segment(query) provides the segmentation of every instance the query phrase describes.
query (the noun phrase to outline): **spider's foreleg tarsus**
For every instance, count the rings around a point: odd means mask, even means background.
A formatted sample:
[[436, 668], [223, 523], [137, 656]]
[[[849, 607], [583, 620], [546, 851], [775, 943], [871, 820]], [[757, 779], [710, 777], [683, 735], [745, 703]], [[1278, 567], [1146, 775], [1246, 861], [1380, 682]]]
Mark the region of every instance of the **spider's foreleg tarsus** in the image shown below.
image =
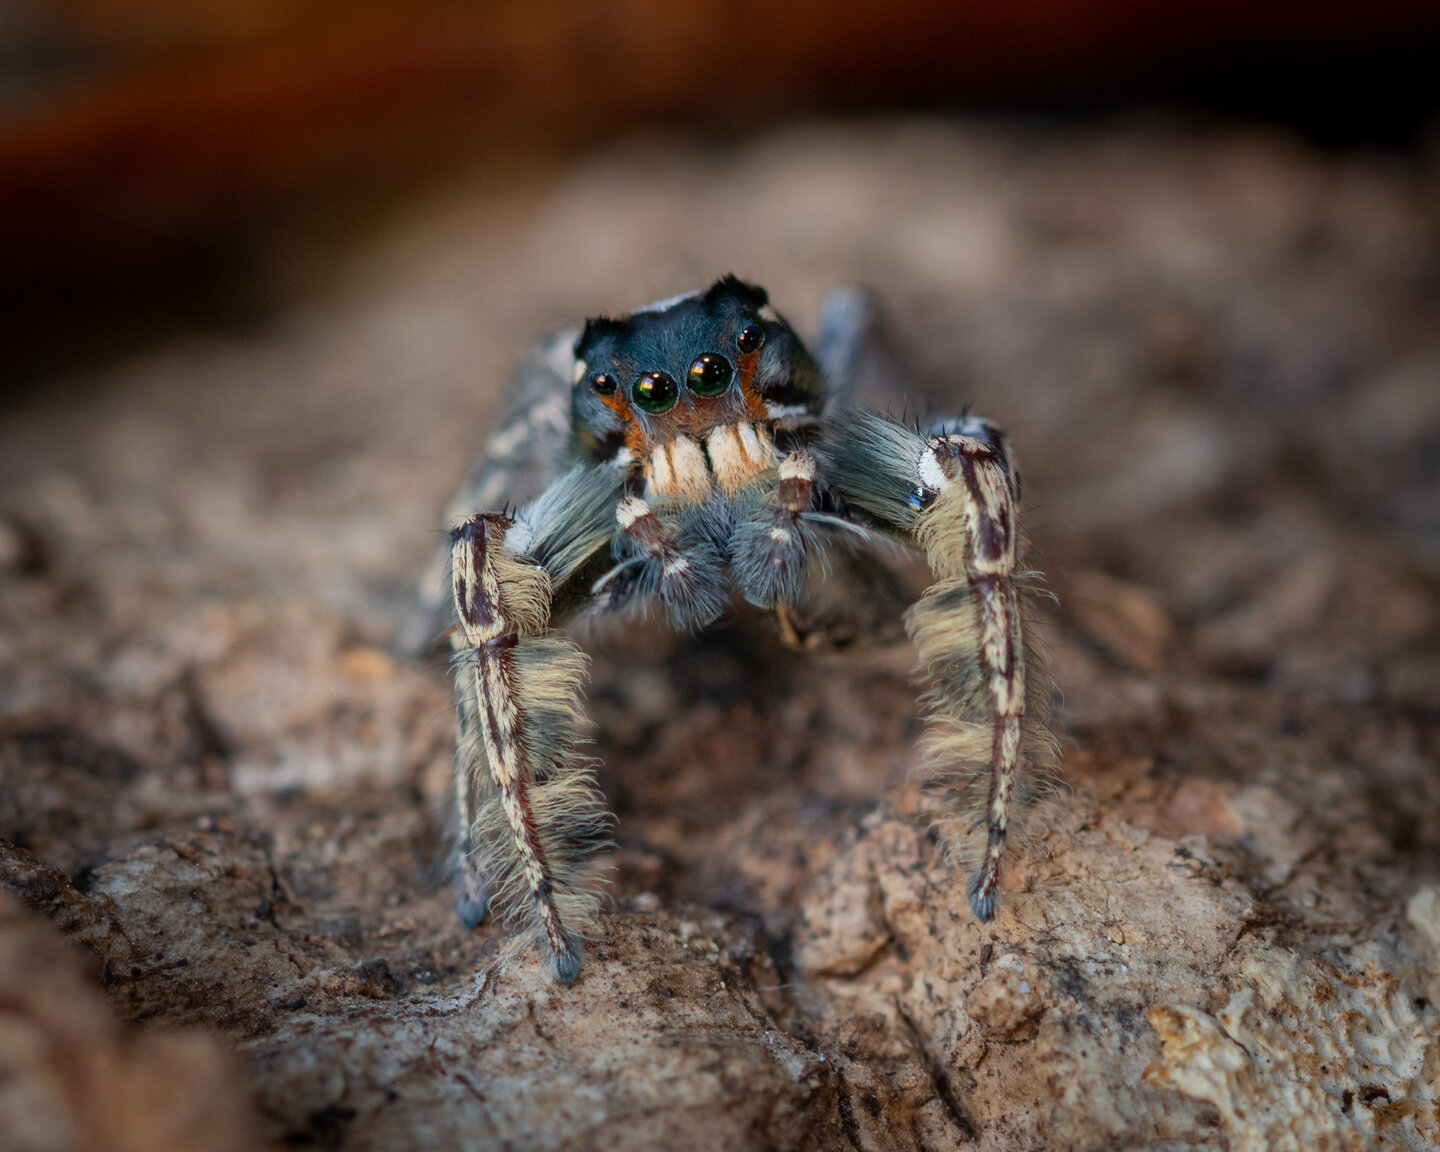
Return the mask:
[[575, 752], [576, 730], [583, 722], [579, 698], [585, 659], [570, 641], [543, 635], [549, 620], [552, 586], [547, 570], [510, 550], [505, 541], [512, 521], [498, 514], [475, 515], [455, 530], [452, 543], [452, 586], [458, 625], [454, 639], [461, 719], [457, 790], [462, 826], [462, 850], [470, 850], [462, 866], [461, 915], [481, 913], [480, 903], [496, 902], [507, 912], [530, 920], [545, 942], [556, 978], [568, 982], [578, 973], [581, 960], [580, 928], [593, 913], [594, 897], [581, 883], [580, 866], [605, 833], [609, 822], [586, 761]]
[[762, 607], [784, 607], [795, 604], [803, 594], [810, 558], [816, 545], [816, 534], [809, 518], [819, 470], [815, 458], [805, 451], [793, 451], [779, 462], [773, 486], [746, 506], [732, 542], [732, 570], [736, 582], [750, 602]]
[[722, 614], [727, 598], [723, 582], [723, 561], [713, 544], [701, 531], [678, 529], [672, 524], [676, 511], [668, 508], [656, 509], [639, 496], [628, 496], [619, 503], [614, 514], [620, 535], [620, 551], [631, 554], [595, 585], [598, 592], [613, 577], [632, 565], [639, 569], [634, 583], [642, 602], [653, 597], [663, 607], [672, 625], [678, 628], [697, 628], [710, 624]]

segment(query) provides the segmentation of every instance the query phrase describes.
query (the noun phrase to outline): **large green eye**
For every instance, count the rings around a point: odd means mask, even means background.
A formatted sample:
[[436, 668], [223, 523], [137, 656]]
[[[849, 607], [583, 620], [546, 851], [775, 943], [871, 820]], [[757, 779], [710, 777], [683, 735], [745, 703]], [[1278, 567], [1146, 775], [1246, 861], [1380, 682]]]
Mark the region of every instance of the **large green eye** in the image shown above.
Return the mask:
[[718, 354], [706, 353], [696, 358], [688, 370], [688, 384], [692, 391], [701, 396], [711, 397], [721, 394], [728, 387], [733, 375], [733, 367], [726, 358]]
[[635, 402], [642, 410], [654, 414], [665, 412], [674, 406], [678, 397], [678, 387], [673, 379], [665, 372], [646, 372], [638, 378], [632, 388], [632, 395]]

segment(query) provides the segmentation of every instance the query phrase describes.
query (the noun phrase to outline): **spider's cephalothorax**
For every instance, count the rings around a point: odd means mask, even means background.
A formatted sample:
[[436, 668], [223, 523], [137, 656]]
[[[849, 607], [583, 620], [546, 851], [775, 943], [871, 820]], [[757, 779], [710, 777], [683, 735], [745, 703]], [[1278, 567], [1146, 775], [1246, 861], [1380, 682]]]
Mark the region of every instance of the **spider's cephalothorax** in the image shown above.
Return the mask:
[[[1032, 575], [1021, 568], [1017, 472], [1003, 433], [978, 417], [920, 430], [842, 404], [869, 322], [862, 296], [834, 292], [824, 307], [817, 363], [759, 288], [726, 276], [705, 291], [661, 302], [621, 318], [599, 318], [543, 344], [524, 372], [514, 418], [491, 441], [485, 468], [457, 502], [451, 559], [459, 723], [460, 909], [467, 922], [478, 922], [492, 906], [535, 927], [562, 982], [580, 970], [582, 932], [594, 913], [594, 896], [582, 879], [585, 861], [606, 840], [610, 819], [587, 762], [576, 750], [585, 659], [573, 642], [553, 630], [572, 617], [623, 608], [658, 609], [678, 628], [701, 628], [722, 614], [734, 593], [774, 612], [788, 641], [800, 641], [798, 622], [827, 569], [815, 560], [829, 548], [841, 553], [833, 564], [872, 565], [885, 538], [923, 552], [937, 580], [904, 615], [927, 684], [925, 756], [936, 823], [946, 847], [974, 872], [968, 897], [982, 921], [994, 917], [1007, 832], [1018, 791], [1054, 753], [1047, 728], [1050, 684], [1028, 639], [1027, 605]], [[502, 501], [520, 505], [513, 514], [469, 511]]]

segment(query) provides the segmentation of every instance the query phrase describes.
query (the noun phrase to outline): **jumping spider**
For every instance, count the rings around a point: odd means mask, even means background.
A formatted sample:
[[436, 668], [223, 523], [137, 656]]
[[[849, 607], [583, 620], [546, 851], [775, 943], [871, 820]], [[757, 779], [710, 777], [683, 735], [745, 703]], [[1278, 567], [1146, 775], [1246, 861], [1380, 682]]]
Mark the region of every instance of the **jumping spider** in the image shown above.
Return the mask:
[[[1048, 728], [1050, 681], [1031, 641], [1027, 610], [1035, 579], [1022, 566], [1018, 474], [1004, 433], [978, 416], [919, 429], [844, 404], [872, 324], [863, 295], [833, 292], [824, 305], [816, 358], [768, 304], [766, 291], [728, 275], [705, 290], [659, 302], [619, 318], [597, 318], [541, 344], [521, 374], [514, 417], [490, 441], [482, 471], [451, 508], [454, 663], [458, 700], [459, 909], [467, 924], [477, 924], [492, 906], [543, 940], [556, 979], [571, 982], [580, 969], [582, 931], [594, 916], [596, 897], [583, 878], [583, 865], [606, 842], [611, 820], [588, 761], [577, 749], [586, 658], [573, 640], [553, 630], [563, 622], [623, 608], [659, 609], [675, 628], [699, 630], [721, 616], [734, 592], [774, 613], [786, 640], [798, 644], [813, 595], [902, 547], [924, 555], [936, 581], [903, 615], [925, 681], [923, 754], [935, 822], [946, 851], [974, 873], [967, 895], [980, 921], [993, 919], [1011, 814], [1054, 751]], [[517, 503], [513, 512], [472, 511]]]

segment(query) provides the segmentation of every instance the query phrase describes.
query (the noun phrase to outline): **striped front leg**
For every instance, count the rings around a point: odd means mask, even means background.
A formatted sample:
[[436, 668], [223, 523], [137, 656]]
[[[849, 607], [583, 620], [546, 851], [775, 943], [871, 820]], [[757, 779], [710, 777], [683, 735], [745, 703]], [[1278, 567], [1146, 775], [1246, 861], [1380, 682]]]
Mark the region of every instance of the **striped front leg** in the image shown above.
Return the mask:
[[461, 717], [458, 777], [464, 841], [472, 848], [465, 865], [488, 884], [492, 906], [531, 924], [545, 942], [556, 978], [568, 983], [581, 966], [581, 926], [594, 914], [594, 896], [580, 881], [580, 865], [605, 835], [608, 819], [587, 762], [575, 752], [576, 729], [584, 724], [579, 697], [585, 669], [585, 658], [570, 641], [542, 635], [550, 617], [551, 581], [545, 569], [514, 554], [505, 544], [511, 521], [502, 515], [475, 515], [455, 530], [452, 543], [453, 594], [458, 624], [454, 639]]
[[1026, 710], [1026, 659], [1020, 593], [1016, 583], [1019, 545], [1015, 486], [998, 441], [959, 434], [931, 437], [919, 464], [923, 483], [939, 494], [920, 517], [915, 534], [940, 582], [911, 609], [908, 624], [923, 663], [937, 675], [934, 699], [941, 722], [935, 741], [976, 758], [974, 744], [981, 735], [973, 718], [977, 710], [988, 718], [989, 787], [985, 813], [986, 844], [969, 889], [969, 900], [978, 918], [989, 922], [995, 913], [1013, 795], [1021, 767], [1021, 743]]
[[920, 669], [929, 685], [921, 701], [927, 722], [921, 756], [929, 777], [936, 828], [947, 851], [960, 866], [974, 869], [967, 896], [977, 918], [988, 922], [996, 914], [1005, 848], [1017, 815], [1056, 756], [1049, 728], [1051, 682], [1038, 652], [1028, 641], [1028, 609], [1037, 577], [1023, 569], [1018, 510], [1019, 484], [1004, 436], [978, 417], [961, 420], [956, 430], [930, 435], [871, 414], [850, 412], [828, 425], [825, 446], [829, 480], [850, 504], [885, 523], [922, 548], [937, 580], [906, 613], [905, 626], [917, 649]]

